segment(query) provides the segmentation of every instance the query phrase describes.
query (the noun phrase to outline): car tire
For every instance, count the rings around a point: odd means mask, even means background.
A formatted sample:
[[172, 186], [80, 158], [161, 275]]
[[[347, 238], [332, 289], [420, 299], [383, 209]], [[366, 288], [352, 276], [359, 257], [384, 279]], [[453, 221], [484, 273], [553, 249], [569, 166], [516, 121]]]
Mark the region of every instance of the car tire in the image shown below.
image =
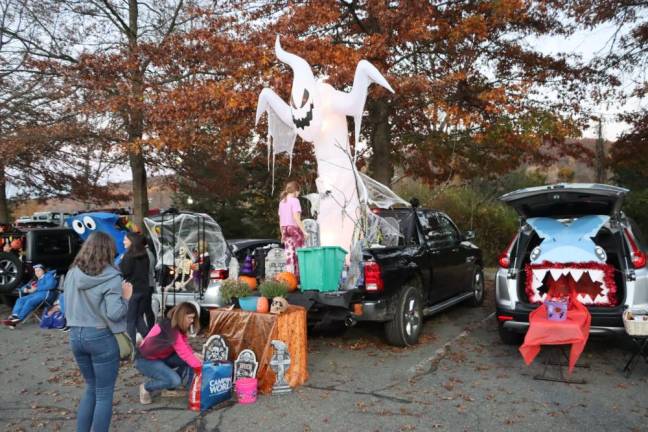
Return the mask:
[[514, 345], [518, 346], [522, 344], [524, 338], [524, 334], [514, 332], [504, 328], [503, 323], [498, 323], [498, 332], [501, 340], [503, 344], [508, 345]]
[[24, 266], [20, 258], [11, 252], [0, 252], [0, 291], [6, 294], [10, 293], [22, 283]]
[[396, 302], [396, 313], [394, 319], [384, 324], [386, 341], [391, 345], [403, 347], [417, 344], [423, 325], [422, 298], [421, 291], [416, 285], [405, 285], [401, 289], [398, 295], [392, 300]]
[[482, 305], [484, 301], [485, 295], [485, 289], [483, 271], [480, 267], [476, 267], [473, 274], [471, 285], [471, 289], [473, 296], [468, 300], [468, 304], [473, 307], [477, 307]]

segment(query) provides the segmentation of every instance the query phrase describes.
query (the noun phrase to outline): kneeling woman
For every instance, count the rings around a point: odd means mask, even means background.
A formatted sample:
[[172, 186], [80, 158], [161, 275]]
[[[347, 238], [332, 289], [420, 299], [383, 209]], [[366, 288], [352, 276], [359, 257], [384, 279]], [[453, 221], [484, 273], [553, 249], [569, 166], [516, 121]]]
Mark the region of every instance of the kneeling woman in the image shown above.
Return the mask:
[[167, 318], [155, 325], [144, 339], [139, 348], [139, 355], [135, 362], [136, 368], [144, 375], [151, 379], [140, 385], [139, 391], [141, 404], [148, 404], [152, 402], [151, 394], [165, 389], [173, 389], [184, 383], [188, 388], [194, 375], [194, 371], [201, 368], [202, 362], [193, 352], [188, 342], [187, 333], [192, 325], [198, 327], [197, 310], [193, 304], [184, 302], [178, 305], [169, 311]]

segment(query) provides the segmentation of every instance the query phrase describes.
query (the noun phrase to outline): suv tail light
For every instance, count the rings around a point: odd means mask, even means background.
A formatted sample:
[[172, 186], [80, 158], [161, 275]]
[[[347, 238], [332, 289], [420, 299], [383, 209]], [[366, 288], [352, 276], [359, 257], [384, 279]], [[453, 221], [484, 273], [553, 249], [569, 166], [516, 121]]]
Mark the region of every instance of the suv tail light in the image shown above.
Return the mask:
[[641, 251], [638, 247], [636, 242], [631, 232], [625, 227], [624, 231], [631, 250], [631, 258], [632, 264], [635, 269], [643, 268], [647, 262], [647, 257], [645, 252]]
[[210, 279], [213, 280], [220, 280], [227, 279], [229, 274], [228, 270], [226, 269], [219, 269], [215, 270], [210, 271]]
[[381, 275], [381, 271], [380, 267], [378, 263], [374, 261], [364, 262], [364, 273], [365, 285], [366, 291], [371, 292], [379, 292], [383, 291], [384, 287], [384, 283]]
[[508, 269], [511, 263], [510, 262], [510, 256], [511, 250], [516, 239], [517, 239], [517, 235], [518, 234], [514, 235], [512, 239], [508, 245], [502, 252], [499, 256], [498, 259], [498, 263], [501, 268], [503, 268]]

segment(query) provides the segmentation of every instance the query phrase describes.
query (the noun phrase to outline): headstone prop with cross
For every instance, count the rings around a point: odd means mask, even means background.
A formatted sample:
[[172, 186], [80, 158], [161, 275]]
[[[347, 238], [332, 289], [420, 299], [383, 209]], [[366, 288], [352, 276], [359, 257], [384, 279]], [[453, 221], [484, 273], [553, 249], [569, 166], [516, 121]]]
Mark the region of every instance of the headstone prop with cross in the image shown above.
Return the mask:
[[272, 388], [272, 394], [282, 394], [291, 392], [291, 388], [285, 378], [285, 374], [291, 363], [290, 356], [287, 346], [283, 341], [277, 340], [272, 340], [271, 343], [274, 349], [273, 355], [270, 362], [270, 366], [276, 375], [275, 383]]

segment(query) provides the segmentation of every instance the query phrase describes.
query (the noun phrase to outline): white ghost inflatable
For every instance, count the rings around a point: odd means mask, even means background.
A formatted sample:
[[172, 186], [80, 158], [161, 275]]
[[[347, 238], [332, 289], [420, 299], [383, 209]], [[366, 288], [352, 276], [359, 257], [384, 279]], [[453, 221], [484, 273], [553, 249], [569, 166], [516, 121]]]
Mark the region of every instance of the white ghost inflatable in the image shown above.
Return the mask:
[[[380, 72], [370, 63], [364, 60], [358, 63], [355, 73], [353, 87], [349, 93], [338, 91], [321, 79], [316, 80], [308, 63], [299, 56], [283, 51], [278, 35], [274, 46], [277, 58], [291, 67], [294, 74], [290, 105], [286, 104], [275, 92], [267, 88], [262, 91], [259, 97], [256, 115], [257, 124], [264, 112], [268, 112], [268, 143], [274, 159], [275, 155], [282, 152], [292, 153], [296, 136], [314, 144], [314, 150], [317, 162], [318, 176], [316, 183], [320, 198], [318, 220], [322, 246], [339, 246], [350, 252], [355, 228], [360, 218], [360, 200], [366, 203], [367, 189], [354, 164], [359, 148], [359, 137], [361, 121], [369, 85], [375, 82], [393, 93], [392, 89]], [[346, 116], [354, 117], [356, 154], [351, 156]], [[406, 203], [397, 197], [396, 202]]]

